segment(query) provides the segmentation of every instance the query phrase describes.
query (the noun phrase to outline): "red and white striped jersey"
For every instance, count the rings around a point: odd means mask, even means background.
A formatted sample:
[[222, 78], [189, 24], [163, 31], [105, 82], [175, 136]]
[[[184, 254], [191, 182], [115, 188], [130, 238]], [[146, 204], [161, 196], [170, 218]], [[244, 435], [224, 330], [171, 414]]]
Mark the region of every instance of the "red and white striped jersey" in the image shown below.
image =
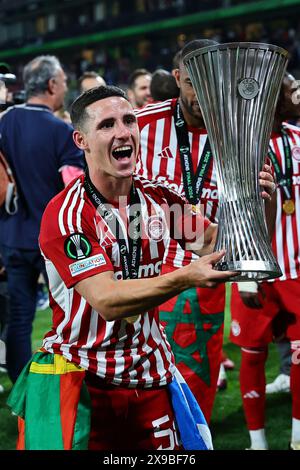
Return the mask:
[[[173, 99], [162, 102], [147, 105], [142, 109], [136, 111], [141, 135], [141, 146], [140, 157], [137, 164], [136, 172], [149, 180], [155, 180], [178, 192], [180, 195], [185, 196], [180, 157], [173, 114], [177, 99]], [[201, 211], [210, 221], [215, 222], [218, 205], [218, 192], [217, 188], [215, 166], [214, 168], [213, 158], [203, 186], [200, 202], [201, 206]], [[207, 138], [207, 131], [203, 129], [188, 127], [189, 138], [194, 172], [196, 172]], [[176, 242], [171, 240], [165, 262], [169, 267], [173, 266], [177, 268], [190, 263], [190, 260], [197, 257], [190, 252], [184, 252]]]
[[[284, 128], [287, 132], [292, 154], [292, 166], [293, 170], [292, 183], [292, 198], [295, 204], [295, 210], [293, 214], [289, 215], [284, 212], [283, 208], [283, 204], [286, 198], [282, 189], [278, 185], [277, 192], [277, 201], [276, 228], [272, 243], [273, 250], [275, 254], [283, 274], [278, 280], [283, 280], [297, 278], [300, 272], [300, 194], [299, 190], [300, 186], [300, 129], [284, 122]], [[285, 163], [284, 148], [281, 134], [275, 132], [272, 136], [270, 144], [277, 157], [278, 162], [283, 173], [285, 173]]]
[[[46, 264], [47, 273], [49, 278], [50, 304], [53, 311], [53, 323], [51, 331], [44, 336], [43, 347], [49, 352], [61, 354], [69, 360], [98, 375], [109, 383], [131, 387], [145, 387], [162, 386], [171, 380], [174, 369], [174, 362], [170, 347], [158, 319], [158, 309], [154, 308], [139, 316], [131, 323], [124, 319], [107, 322], [101, 317], [101, 313], [94, 310], [74, 288], [77, 282], [105, 271], [113, 271], [115, 279], [122, 279], [122, 270], [118, 243], [109, 227], [97, 211], [84, 188], [84, 175], [68, 185], [65, 189], [48, 204], [43, 216], [40, 235], [40, 245]], [[141, 202], [142, 222], [142, 239], [139, 270], [139, 278], [153, 277], [159, 275], [168, 240], [174, 227], [168, 223], [165, 208], [174, 204], [185, 205], [186, 201], [160, 184], [154, 184], [137, 176], [133, 179]], [[111, 208], [121, 224], [125, 225], [117, 207]], [[200, 215], [188, 214], [192, 221], [203, 219]], [[127, 217], [129, 217], [129, 207], [125, 202]]]

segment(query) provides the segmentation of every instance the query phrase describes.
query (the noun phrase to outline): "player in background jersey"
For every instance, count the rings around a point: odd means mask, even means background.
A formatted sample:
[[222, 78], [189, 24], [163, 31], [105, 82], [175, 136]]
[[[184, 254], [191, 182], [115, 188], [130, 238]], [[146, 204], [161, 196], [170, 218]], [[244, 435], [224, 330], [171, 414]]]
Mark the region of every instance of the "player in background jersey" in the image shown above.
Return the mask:
[[291, 448], [300, 451], [300, 282], [300, 172], [300, 129], [283, 122], [300, 116], [299, 92], [293, 75], [286, 74], [283, 83], [276, 111], [274, 124], [269, 149], [269, 156], [273, 164], [278, 183], [277, 192], [277, 203], [276, 226], [272, 242], [274, 251], [283, 274], [272, 282], [250, 283], [239, 283], [233, 286], [231, 302], [232, 323], [231, 328], [231, 341], [241, 347], [241, 355], [240, 384], [244, 410], [251, 441], [251, 449], [268, 449], [265, 431], [265, 363], [267, 358], [268, 344], [274, 338], [286, 335], [291, 341], [292, 363], [291, 367], [292, 425]]
[[[40, 247], [45, 259], [49, 281], [50, 303], [53, 313], [52, 330], [45, 336], [42, 349], [36, 353], [19, 378], [8, 401], [15, 412], [25, 420], [20, 420], [19, 448], [34, 449], [80, 449], [88, 447], [97, 450], [148, 449], [179, 449], [174, 420], [174, 411], [181, 392], [171, 399], [169, 394], [176, 387], [174, 358], [158, 318], [158, 305], [172, 297], [194, 286], [213, 287], [216, 283], [225, 281], [234, 273], [213, 271], [213, 265], [224, 256], [224, 251], [207, 255], [176, 271], [160, 276], [160, 270], [169, 237], [177, 238], [184, 248], [193, 246], [200, 255], [213, 250], [217, 227], [191, 208], [181, 196], [162, 185], [150, 182], [133, 174], [139, 149], [139, 131], [135, 114], [123, 91], [115, 87], [97, 87], [84, 93], [74, 102], [71, 112], [75, 143], [85, 154], [88, 167], [86, 174], [73, 181], [49, 203], [43, 216], [40, 235]], [[269, 190], [275, 186], [271, 175], [262, 172], [265, 188]], [[170, 217], [170, 210], [177, 209], [175, 218]], [[195, 425], [194, 430], [200, 433], [202, 428]], [[182, 413], [183, 401], [179, 406]], [[211, 446], [208, 438], [206, 446]]]
[[[218, 206], [218, 194], [214, 162], [200, 108], [190, 79], [182, 61], [183, 53], [218, 43], [210, 40], [194, 40], [187, 44], [181, 52], [176, 54], [176, 61], [178, 68], [173, 71], [180, 93], [179, 98], [149, 105], [137, 112], [137, 116], [141, 135], [141, 147], [140, 158], [137, 165], [137, 173], [149, 179], [154, 179], [185, 196], [191, 204], [199, 206], [206, 217], [215, 223]], [[225, 285], [219, 285], [214, 290], [198, 287], [184, 292], [160, 306], [160, 320], [166, 327], [166, 332], [174, 353], [177, 366], [192, 390], [208, 421], [211, 415], [220, 367], [223, 336], [225, 297]], [[162, 270], [163, 273], [168, 273], [188, 264], [197, 257], [182, 249], [178, 243], [171, 240]]]

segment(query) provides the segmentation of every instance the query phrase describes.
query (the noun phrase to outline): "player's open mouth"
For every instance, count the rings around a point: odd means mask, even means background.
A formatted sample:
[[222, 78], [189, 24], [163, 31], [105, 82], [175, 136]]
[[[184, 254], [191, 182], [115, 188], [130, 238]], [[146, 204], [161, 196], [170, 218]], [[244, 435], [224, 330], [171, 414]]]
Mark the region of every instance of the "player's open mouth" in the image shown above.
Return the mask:
[[117, 160], [120, 160], [126, 158], [130, 158], [130, 157], [132, 153], [133, 149], [131, 145], [125, 145], [127, 146], [122, 146], [115, 149], [112, 152], [113, 157]]

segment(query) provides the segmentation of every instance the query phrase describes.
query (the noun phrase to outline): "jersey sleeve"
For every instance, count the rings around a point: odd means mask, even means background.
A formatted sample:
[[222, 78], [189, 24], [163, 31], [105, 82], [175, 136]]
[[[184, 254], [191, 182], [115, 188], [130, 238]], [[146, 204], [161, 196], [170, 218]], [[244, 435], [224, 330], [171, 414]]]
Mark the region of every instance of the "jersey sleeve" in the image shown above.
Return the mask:
[[195, 206], [190, 204], [187, 200], [176, 192], [160, 184], [157, 187], [166, 201], [167, 205], [166, 209], [168, 213], [166, 217], [169, 223], [170, 238], [178, 242], [183, 249], [189, 250], [191, 244], [198, 243], [203, 244], [204, 232], [211, 223], [201, 212], [200, 205]]
[[86, 220], [82, 220], [82, 230], [78, 231], [71, 231], [61, 222], [57, 216], [59, 209], [56, 203], [51, 201], [45, 211], [42, 220], [39, 241], [41, 251], [45, 259], [47, 271], [54, 267], [67, 287], [71, 288], [77, 283], [82, 280], [103, 272], [114, 271], [112, 263], [105, 250], [100, 246], [92, 218], [88, 224]]

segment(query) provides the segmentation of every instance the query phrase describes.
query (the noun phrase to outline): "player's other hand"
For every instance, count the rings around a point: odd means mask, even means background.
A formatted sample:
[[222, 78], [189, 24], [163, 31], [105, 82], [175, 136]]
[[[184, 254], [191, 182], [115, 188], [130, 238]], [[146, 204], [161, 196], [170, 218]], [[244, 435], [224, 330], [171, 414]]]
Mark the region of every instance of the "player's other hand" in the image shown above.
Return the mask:
[[273, 193], [275, 192], [276, 188], [276, 184], [272, 173], [271, 168], [268, 164], [265, 164], [262, 171], [259, 174], [259, 183], [262, 188], [262, 190], [261, 195], [263, 199], [270, 200]]

